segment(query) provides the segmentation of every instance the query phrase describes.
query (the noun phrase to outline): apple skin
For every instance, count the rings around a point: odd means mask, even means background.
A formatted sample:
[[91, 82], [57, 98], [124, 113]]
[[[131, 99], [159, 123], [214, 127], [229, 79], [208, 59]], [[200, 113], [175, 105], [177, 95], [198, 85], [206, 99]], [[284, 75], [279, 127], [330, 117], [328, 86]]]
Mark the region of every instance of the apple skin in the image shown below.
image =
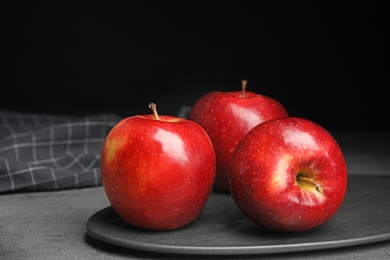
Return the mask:
[[229, 170], [229, 181], [233, 199], [238, 208], [253, 222], [267, 229], [280, 232], [300, 232], [318, 227], [332, 218], [341, 206], [347, 191], [347, 166], [342, 152], [337, 142], [327, 130], [312, 121], [303, 118], [293, 117], [284, 117], [270, 120], [262, 123], [252, 129], [240, 142], [233, 154]]
[[167, 115], [158, 116], [158, 120], [152, 115], [137, 115], [124, 118], [114, 126], [107, 136], [102, 149], [101, 158], [101, 169], [102, 183], [109, 202], [121, 218], [136, 227], [151, 230], [173, 230], [184, 226], [195, 220], [204, 207], [211, 193], [216, 173], [216, 157], [210, 138], [202, 127], [190, 120]]
[[245, 97], [242, 97], [242, 91], [223, 92], [219, 91], [213, 91], [202, 96], [193, 104], [189, 117], [189, 119], [194, 121], [201, 125], [208, 133], [213, 143], [217, 159], [217, 170], [216, 179], [214, 185], [215, 190], [226, 193], [230, 193], [230, 188], [228, 178], [228, 174], [229, 162], [236, 146], [245, 134], [251, 129], [258, 124], [269, 119], [288, 116], [286, 110], [278, 100], [249, 91], [245, 91]]

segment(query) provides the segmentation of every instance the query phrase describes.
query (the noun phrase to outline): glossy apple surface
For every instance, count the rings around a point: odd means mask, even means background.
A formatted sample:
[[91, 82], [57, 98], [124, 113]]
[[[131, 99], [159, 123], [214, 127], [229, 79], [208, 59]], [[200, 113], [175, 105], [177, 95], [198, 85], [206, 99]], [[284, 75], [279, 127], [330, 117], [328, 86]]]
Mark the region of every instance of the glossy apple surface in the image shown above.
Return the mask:
[[328, 221], [338, 210], [342, 204], [347, 190], [347, 166], [342, 152], [337, 142], [327, 130], [315, 123], [303, 118], [286, 117], [266, 121], [255, 127], [241, 140], [232, 157], [229, 173], [229, 178], [232, 196], [239, 209], [250, 219], [259, 225], [275, 231], [286, 232], [300, 232], [314, 228]]
[[217, 91], [208, 93], [199, 98], [194, 104], [188, 118], [202, 125], [208, 133], [213, 143], [217, 159], [217, 173], [214, 186], [216, 190], [229, 193], [230, 189], [228, 179], [228, 165], [234, 150], [239, 142], [246, 133], [256, 125], [269, 119], [287, 116], [287, 112], [280, 102], [272, 98], [249, 91], [245, 91], [246, 81], [243, 81], [242, 87], [242, 91], [225, 92]]
[[196, 219], [205, 205], [211, 193], [216, 173], [216, 157], [211, 141], [204, 129], [193, 121], [172, 116], [156, 114], [152, 115], [138, 115], [125, 118], [116, 124], [106, 137], [101, 156], [101, 169], [102, 181], [105, 192], [114, 210], [127, 222], [138, 227], [151, 230], [173, 230], [184, 226]]

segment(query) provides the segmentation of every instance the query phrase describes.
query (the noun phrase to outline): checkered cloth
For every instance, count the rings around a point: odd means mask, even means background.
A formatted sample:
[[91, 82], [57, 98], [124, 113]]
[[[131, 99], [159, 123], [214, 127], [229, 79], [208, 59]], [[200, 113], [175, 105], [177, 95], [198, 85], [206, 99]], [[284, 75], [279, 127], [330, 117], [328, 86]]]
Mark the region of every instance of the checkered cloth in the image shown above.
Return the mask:
[[0, 193], [28, 191], [47, 191], [96, 186], [101, 185], [100, 162], [101, 149], [106, 136], [111, 129], [121, 118], [114, 114], [100, 114], [83, 117], [59, 116], [43, 114], [22, 113], [13, 111], [0, 110]]

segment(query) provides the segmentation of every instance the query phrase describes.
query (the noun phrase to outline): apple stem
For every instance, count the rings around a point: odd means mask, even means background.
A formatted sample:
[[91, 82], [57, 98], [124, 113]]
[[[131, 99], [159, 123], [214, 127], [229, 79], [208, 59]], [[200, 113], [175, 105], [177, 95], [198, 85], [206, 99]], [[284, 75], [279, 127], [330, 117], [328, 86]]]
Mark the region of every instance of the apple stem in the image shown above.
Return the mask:
[[318, 183], [313, 180], [313, 178], [306, 177], [301, 175], [298, 175], [297, 178], [299, 181], [303, 181], [308, 182], [315, 186], [316, 190], [320, 192], [323, 192], [323, 187]]
[[242, 91], [241, 89], [242, 94], [242, 98], [245, 98], [245, 93], [247, 82], [247, 80], [243, 80], [241, 81], [242, 85], [241, 83]]
[[158, 120], [159, 120], [159, 117], [157, 112], [156, 105], [153, 103], [151, 103], [150, 102], [149, 107], [152, 111], [155, 119]]

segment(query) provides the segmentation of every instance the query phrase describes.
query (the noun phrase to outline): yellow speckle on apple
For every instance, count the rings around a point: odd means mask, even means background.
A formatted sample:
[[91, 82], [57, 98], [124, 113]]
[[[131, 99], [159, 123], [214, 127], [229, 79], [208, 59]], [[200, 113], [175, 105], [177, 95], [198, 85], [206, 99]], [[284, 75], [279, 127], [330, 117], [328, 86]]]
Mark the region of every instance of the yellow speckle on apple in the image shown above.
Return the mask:
[[105, 145], [107, 149], [107, 155], [105, 158], [107, 163], [111, 161], [116, 157], [116, 153], [122, 146], [126, 144], [126, 138], [119, 138], [121, 139], [115, 138], [110, 138], [106, 140], [106, 144]]

